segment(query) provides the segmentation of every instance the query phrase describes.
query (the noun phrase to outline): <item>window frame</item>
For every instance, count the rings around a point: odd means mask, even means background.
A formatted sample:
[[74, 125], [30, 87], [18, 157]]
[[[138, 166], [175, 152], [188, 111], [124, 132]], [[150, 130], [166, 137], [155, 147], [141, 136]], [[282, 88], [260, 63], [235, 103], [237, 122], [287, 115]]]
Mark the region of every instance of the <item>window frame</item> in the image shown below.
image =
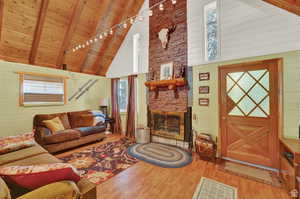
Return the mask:
[[139, 73], [140, 57], [140, 37], [141, 37], [139, 33], [137, 33], [133, 35], [133, 74], [137, 74]]
[[[30, 72], [17, 72], [17, 73], [19, 76], [19, 105], [25, 107], [30, 106], [28, 107], [35, 106], [49, 106], [66, 105], [67, 103], [67, 79], [69, 79], [69, 77], [60, 75], [55, 75], [38, 73]], [[34, 76], [47, 77], [61, 78], [63, 81], [63, 92], [64, 90], [63, 97], [63, 102], [52, 102], [54, 103], [48, 102], [44, 102], [30, 103], [26, 103], [24, 97], [25, 97], [24, 90], [24, 82], [25, 78], [23, 77], [26, 75], [30, 75]]]
[[121, 109], [120, 104], [119, 105], [119, 111], [122, 115], [122, 113], [127, 113], [128, 101], [128, 88], [129, 90], [128, 83], [128, 79], [126, 78], [120, 78], [118, 82], [118, 104], [120, 101], [119, 102], [120, 96], [120, 91], [119, 93], [120, 89], [120, 82], [122, 81], [126, 82], [127, 87], [126, 92], [127, 90], [126, 95], [126, 107], [125, 109]]
[[[204, 54], [203, 52], [204, 58], [204, 63], [211, 63], [219, 61], [221, 57], [221, 37], [220, 18], [220, 4], [218, 0], [210, 0], [202, 6], [204, 7], [202, 9], [203, 13], [203, 27], [204, 25], [203, 32], [203, 37], [204, 43], [203, 48]], [[211, 60], [208, 59], [208, 47], [207, 28], [207, 11], [212, 8], [208, 8], [213, 4], [215, 3], [216, 4], [216, 8], [217, 14], [216, 12], [217, 18], [217, 42], [218, 40], [217, 49], [217, 55], [215, 59]]]

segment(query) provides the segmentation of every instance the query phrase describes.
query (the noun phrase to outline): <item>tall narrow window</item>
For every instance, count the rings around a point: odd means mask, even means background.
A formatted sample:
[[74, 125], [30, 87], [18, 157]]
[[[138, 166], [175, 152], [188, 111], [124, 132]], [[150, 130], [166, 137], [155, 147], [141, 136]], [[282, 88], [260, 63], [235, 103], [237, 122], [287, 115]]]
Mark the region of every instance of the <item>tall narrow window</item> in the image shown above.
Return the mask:
[[127, 111], [128, 97], [128, 83], [127, 79], [121, 79], [119, 80], [118, 91], [118, 99], [120, 112], [125, 112]]
[[213, 2], [208, 4], [204, 6], [204, 10], [205, 38], [205, 57], [206, 61], [212, 61], [217, 59], [219, 54], [219, 49], [218, 30], [218, 15], [217, 2], [215, 1]]
[[140, 34], [138, 33], [133, 35], [133, 73], [136, 74], [138, 73], [139, 67], [139, 59], [140, 55], [139, 50], [139, 46]]
[[62, 104], [66, 103], [66, 98], [65, 94], [66, 86], [66, 82], [64, 77], [60, 77], [44, 75], [26, 74], [20, 74], [20, 105], [51, 105]]

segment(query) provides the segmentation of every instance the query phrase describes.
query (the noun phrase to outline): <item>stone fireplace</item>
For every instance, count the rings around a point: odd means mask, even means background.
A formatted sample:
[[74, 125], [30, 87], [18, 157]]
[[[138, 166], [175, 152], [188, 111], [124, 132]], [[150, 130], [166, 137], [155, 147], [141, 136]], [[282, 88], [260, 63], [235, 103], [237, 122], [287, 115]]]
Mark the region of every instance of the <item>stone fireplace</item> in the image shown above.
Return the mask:
[[151, 129], [151, 134], [155, 136], [158, 136], [183, 141], [185, 136], [185, 113], [183, 112], [175, 112], [155, 111], [151, 111], [151, 125], [150, 123]]
[[[166, 63], [173, 63], [173, 74], [176, 79], [176, 74], [184, 68], [187, 70], [188, 63], [187, 38], [187, 0], [180, 0], [174, 5], [169, 2], [164, 4], [164, 11], [158, 15], [154, 15], [149, 18], [149, 74], [147, 80], [150, 81], [159, 81], [160, 79], [161, 66]], [[150, 127], [151, 135], [151, 141], [154, 142], [169, 144], [186, 148], [190, 145], [191, 139], [192, 124], [191, 120], [191, 107], [188, 107], [188, 94], [189, 86], [183, 86], [176, 88], [176, 95], [175, 94], [175, 89], [170, 89], [170, 87], [160, 88], [159, 92], [149, 89], [148, 94], [148, 118], [148, 127]], [[158, 34], [163, 28], [168, 28], [173, 27], [176, 26], [175, 30], [170, 36], [167, 48], [163, 48], [159, 39]], [[149, 6], [152, 6], [160, 2], [158, 0], [149, 0]], [[188, 78], [187, 73], [185, 73], [185, 80]]]

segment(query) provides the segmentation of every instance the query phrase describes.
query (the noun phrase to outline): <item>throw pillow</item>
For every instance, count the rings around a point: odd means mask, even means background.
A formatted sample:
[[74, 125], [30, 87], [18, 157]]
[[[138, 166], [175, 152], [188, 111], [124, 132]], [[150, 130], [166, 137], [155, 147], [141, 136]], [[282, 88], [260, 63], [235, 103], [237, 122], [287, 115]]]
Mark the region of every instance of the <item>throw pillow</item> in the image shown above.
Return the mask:
[[32, 132], [28, 133], [26, 133], [21, 135], [13, 136], [11, 136], [0, 138], [0, 155], [11, 152], [26, 148], [30, 147], [34, 145], [35, 145], [34, 137], [34, 133]]
[[93, 121], [93, 126], [97, 126], [99, 124], [105, 123], [106, 115], [101, 112], [103, 111], [94, 110], [96, 111], [91, 111], [92, 114], [94, 118]]
[[56, 117], [50, 120], [44, 120], [43, 122], [46, 126], [48, 128], [52, 131], [53, 135], [54, 134], [59, 131], [65, 130], [65, 129], [59, 117]]
[[30, 166], [14, 166], [0, 167], [0, 175], [6, 180], [16, 184], [22, 187], [32, 190], [46, 185], [55, 182], [66, 180], [74, 181], [76, 183], [81, 179], [78, 172], [72, 165], [63, 163], [55, 163], [53, 164], [34, 165]]
[[105, 118], [99, 117], [94, 117], [93, 122], [93, 126], [97, 126], [97, 125], [105, 123]]

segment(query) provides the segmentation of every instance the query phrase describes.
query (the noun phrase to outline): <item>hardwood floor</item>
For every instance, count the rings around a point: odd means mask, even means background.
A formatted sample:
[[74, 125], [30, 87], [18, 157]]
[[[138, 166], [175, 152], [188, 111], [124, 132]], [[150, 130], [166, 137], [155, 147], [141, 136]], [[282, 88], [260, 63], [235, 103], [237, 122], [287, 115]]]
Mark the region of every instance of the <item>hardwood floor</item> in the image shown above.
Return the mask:
[[113, 199], [131, 199], [135, 198], [142, 199], [191, 199], [198, 183], [202, 176], [211, 178], [218, 181], [238, 188], [239, 199], [288, 199], [289, 197], [285, 190], [260, 183], [219, 171], [214, 164], [199, 160], [193, 162], [193, 163], [183, 168], [175, 169], [169, 169], [157, 167], [144, 162], [140, 162], [109, 180], [98, 186], [98, 198]]
[[[210, 178], [218, 181], [238, 188], [239, 199], [288, 199], [290, 198], [288, 194], [285, 190], [250, 180], [218, 170], [216, 164], [196, 159], [189, 165], [185, 167], [176, 169], [162, 168], [146, 163], [141, 161], [107, 181], [97, 187], [98, 195], [98, 199], [191, 199], [196, 188], [202, 176]], [[101, 144], [111, 141], [114, 141], [120, 138], [120, 136], [111, 136]], [[90, 145], [66, 153], [71, 153], [78, 150], [82, 150], [82, 148], [90, 147]]]

